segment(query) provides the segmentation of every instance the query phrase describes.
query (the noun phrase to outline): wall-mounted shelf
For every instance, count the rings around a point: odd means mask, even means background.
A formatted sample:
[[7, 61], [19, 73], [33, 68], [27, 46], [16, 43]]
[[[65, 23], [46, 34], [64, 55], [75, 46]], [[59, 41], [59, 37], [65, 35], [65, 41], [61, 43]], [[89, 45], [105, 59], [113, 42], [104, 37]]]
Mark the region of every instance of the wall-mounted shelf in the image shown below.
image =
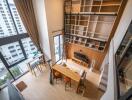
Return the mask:
[[79, 12], [81, 13], [75, 12], [71, 12], [73, 13], [66, 13], [66, 15], [71, 15], [69, 14], [76, 15], [101, 15], [112, 16], [116, 16], [117, 14], [117, 12]]
[[91, 49], [103, 52], [103, 51], [105, 48], [111, 32], [120, 8], [121, 4], [122, 4], [122, 0], [107, 0], [109, 1], [103, 0], [65, 0], [65, 10], [64, 23], [65, 37], [65, 41], [70, 43], [82, 45]]

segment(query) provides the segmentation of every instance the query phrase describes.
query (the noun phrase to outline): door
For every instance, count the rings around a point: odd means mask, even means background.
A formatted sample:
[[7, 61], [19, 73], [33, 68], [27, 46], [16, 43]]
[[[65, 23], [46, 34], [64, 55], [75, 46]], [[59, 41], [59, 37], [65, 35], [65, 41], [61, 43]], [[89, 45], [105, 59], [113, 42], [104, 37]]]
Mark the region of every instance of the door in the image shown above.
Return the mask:
[[54, 35], [54, 40], [55, 54], [55, 62], [56, 62], [62, 59], [63, 47], [63, 36], [61, 35], [56, 35], [55, 37]]

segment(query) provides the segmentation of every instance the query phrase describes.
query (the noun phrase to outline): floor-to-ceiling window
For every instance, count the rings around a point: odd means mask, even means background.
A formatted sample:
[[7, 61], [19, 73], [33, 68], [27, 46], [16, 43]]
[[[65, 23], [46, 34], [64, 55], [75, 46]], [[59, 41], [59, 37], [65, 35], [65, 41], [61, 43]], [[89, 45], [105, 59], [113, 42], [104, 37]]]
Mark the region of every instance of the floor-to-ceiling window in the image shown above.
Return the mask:
[[56, 62], [60, 60], [62, 58], [63, 48], [63, 39], [62, 35], [56, 35], [55, 37], [54, 35], [54, 40], [55, 54], [55, 60]]
[[26, 59], [34, 56], [38, 51], [36, 47], [33, 43], [31, 39], [29, 37], [21, 19], [14, 3], [13, 0], [0, 0], [0, 87], [3, 87], [5, 84], [7, 79], [11, 80], [15, 80], [16, 79], [22, 75], [26, 72], [28, 71], [28, 69], [26, 65]]
[[0, 85], [1, 87], [5, 84], [7, 80], [13, 80], [13, 78], [6, 68], [2, 61], [1, 60], [0, 58]]

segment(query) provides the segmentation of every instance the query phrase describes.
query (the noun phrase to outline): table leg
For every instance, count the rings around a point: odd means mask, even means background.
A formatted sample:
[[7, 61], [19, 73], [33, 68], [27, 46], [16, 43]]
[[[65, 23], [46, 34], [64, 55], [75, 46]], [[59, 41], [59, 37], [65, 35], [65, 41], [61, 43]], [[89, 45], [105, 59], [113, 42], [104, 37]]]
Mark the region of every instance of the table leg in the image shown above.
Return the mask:
[[79, 93], [79, 90], [80, 80], [77, 85], [76, 92], [77, 93]]

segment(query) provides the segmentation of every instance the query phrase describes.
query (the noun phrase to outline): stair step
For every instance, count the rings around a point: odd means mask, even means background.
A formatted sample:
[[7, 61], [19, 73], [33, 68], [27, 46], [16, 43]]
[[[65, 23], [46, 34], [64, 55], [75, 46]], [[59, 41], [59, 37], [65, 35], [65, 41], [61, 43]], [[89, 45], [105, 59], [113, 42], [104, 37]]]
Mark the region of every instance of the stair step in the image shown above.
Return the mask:
[[108, 76], [102, 76], [102, 79], [107, 81], [108, 80]]
[[101, 83], [108, 85], [107, 84], [107, 80], [101, 79]]
[[108, 75], [108, 72], [105, 72], [104, 70], [103, 74]]
[[108, 73], [108, 69], [104, 69], [104, 71], [102, 72]]
[[106, 91], [107, 87], [105, 87], [105, 86], [100, 84], [99, 89], [104, 92]]
[[107, 87], [107, 84], [105, 83], [100, 82], [102, 83], [99, 84], [104, 86]]

